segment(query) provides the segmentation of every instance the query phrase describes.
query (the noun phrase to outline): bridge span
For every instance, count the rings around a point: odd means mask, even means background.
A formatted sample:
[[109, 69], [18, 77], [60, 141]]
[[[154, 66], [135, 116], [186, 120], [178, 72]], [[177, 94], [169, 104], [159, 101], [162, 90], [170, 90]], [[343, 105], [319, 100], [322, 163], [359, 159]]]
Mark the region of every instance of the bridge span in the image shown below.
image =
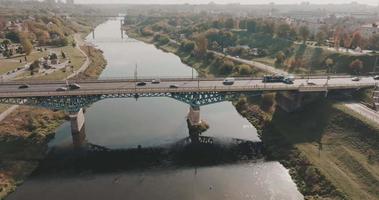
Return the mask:
[[[188, 119], [192, 125], [198, 125], [201, 123], [200, 114], [200, 106], [231, 100], [235, 99], [242, 95], [260, 95], [266, 91], [289, 92], [293, 94], [290, 98], [282, 96], [285, 100], [287, 104], [295, 102], [294, 107], [298, 107], [303, 98], [300, 94], [309, 93], [327, 93], [334, 90], [357, 90], [367, 88], [375, 87], [379, 84], [379, 80], [375, 80], [371, 77], [361, 77], [360, 81], [353, 81], [351, 76], [313, 76], [309, 77], [297, 77], [293, 84], [277, 83], [266, 83], [262, 82], [262, 78], [240, 77], [236, 77], [233, 85], [223, 85], [223, 78], [161, 78], [160, 83], [152, 84], [153, 78], [137, 78], [91, 80], [47, 81], [14, 81], [4, 82], [0, 84], [0, 103], [43, 107], [55, 110], [63, 110], [70, 113], [72, 128], [72, 132], [79, 132], [84, 126], [84, 118], [83, 109], [100, 100], [110, 98], [128, 98], [151, 97], [167, 97], [172, 98], [190, 105], [190, 110], [188, 114]], [[67, 83], [76, 83], [80, 85], [80, 89], [63, 91], [56, 91], [61, 87], [67, 87]], [[27, 84], [29, 88], [21, 89], [18, 87], [23, 84]], [[137, 86], [142, 82], [147, 84], [143, 86]]]

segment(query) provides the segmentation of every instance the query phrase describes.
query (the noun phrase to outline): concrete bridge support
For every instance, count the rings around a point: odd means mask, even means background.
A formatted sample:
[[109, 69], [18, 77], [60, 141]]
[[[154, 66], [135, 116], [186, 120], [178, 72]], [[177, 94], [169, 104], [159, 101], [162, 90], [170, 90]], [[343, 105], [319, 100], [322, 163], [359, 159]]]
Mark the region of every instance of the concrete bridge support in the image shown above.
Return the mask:
[[80, 111], [75, 113], [70, 113], [71, 129], [72, 134], [73, 142], [74, 147], [81, 147], [82, 145], [85, 141], [85, 118], [83, 109], [80, 109]]
[[319, 97], [321, 96], [325, 96], [325, 92], [303, 92], [291, 91], [285, 92], [287, 91], [283, 92], [278, 92], [276, 96], [277, 103], [280, 108], [287, 112], [294, 112], [299, 110], [305, 105], [313, 101]]
[[189, 111], [188, 116], [187, 118], [190, 124], [190, 125], [194, 126], [202, 124], [201, 123], [200, 112], [200, 108], [199, 106], [193, 107], [195, 106], [190, 106], [190, 107]]
[[198, 106], [191, 106], [187, 117], [187, 122], [189, 130], [189, 135], [191, 139], [191, 141], [196, 143], [197, 142], [199, 141], [199, 136], [209, 128], [208, 124], [200, 118], [200, 107]]

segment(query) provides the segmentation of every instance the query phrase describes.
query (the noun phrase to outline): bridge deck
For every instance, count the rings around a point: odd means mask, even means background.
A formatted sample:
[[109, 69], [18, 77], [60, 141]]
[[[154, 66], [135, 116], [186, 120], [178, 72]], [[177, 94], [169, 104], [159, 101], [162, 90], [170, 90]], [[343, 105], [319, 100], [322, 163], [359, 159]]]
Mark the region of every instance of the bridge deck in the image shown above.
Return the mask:
[[[140, 93], [178, 93], [201, 92], [243, 92], [266, 91], [295, 91], [308, 92], [347, 89], [355, 89], [373, 87], [379, 84], [379, 80], [375, 80], [371, 77], [364, 77], [359, 81], [352, 81], [350, 77], [334, 77], [327, 81], [326, 77], [313, 77], [308, 81], [314, 84], [307, 84], [308, 78], [299, 78], [294, 81], [294, 84], [276, 83], [263, 83], [261, 79], [253, 78], [237, 78], [234, 85], [229, 86], [223, 85], [221, 78], [195, 80], [187, 78], [162, 79], [160, 84], [151, 84], [149, 79], [143, 79], [148, 84], [145, 86], [136, 86], [136, 81], [133, 79], [117, 79], [101, 80], [79, 81], [82, 89], [76, 90], [72, 90], [60, 92], [56, 91], [57, 88], [65, 86], [65, 82], [61, 81], [41, 81], [19, 82], [7, 82], [0, 84], [0, 98], [24, 97], [75, 96], [102, 95]], [[22, 83], [26, 83], [31, 86], [26, 89], [17, 89]], [[170, 88], [170, 85], [177, 85], [179, 88]], [[143, 80], [138, 80], [138, 82]]]

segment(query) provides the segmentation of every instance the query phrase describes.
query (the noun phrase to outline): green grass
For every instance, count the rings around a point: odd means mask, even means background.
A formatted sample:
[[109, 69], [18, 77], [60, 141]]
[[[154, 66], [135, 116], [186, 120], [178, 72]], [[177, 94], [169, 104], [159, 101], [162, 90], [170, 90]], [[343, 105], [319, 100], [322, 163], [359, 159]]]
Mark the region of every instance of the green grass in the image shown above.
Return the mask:
[[[40, 58], [47, 55], [49, 53], [46, 51], [42, 52], [34, 51], [28, 56], [27, 57], [27, 62], [24, 61], [24, 55], [18, 55], [14, 57], [8, 59], [4, 58], [0, 59], [0, 74], [3, 74], [13, 70], [19, 67], [23, 67], [24, 65]], [[19, 62], [20, 58], [22, 61], [22, 63]]]
[[[346, 115], [349, 111], [338, 105], [334, 105], [330, 102], [326, 101], [320, 101], [311, 105], [296, 113], [289, 114], [279, 111], [273, 116], [272, 124], [273, 128], [273, 134], [281, 134], [293, 145], [301, 151], [312, 164], [318, 169], [339, 189], [351, 199], [379, 199], [379, 165], [379, 128], [374, 126], [351, 115]], [[372, 153], [371, 159], [368, 158], [368, 152]], [[292, 125], [296, 121], [296, 126]]]
[[6, 110], [10, 107], [10, 105], [0, 104], [0, 113], [4, 112]]
[[[72, 65], [74, 66], [73, 71], [78, 70], [82, 65], [85, 61], [85, 57], [78, 49], [73, 47], [70, 45], [67, 46], [58, 48], [53, 48], [54, 51], [60, 53], [61, 51], [65, 52], [66, 56], [66, 58], [70, 60]], [[41, 76], [32, 77], [30, 76], [30, 72], [26, 72], [18, 76], [18, 78], [26, 79], [45, 80], [61, 80], [72, 74], [72, 69], [68, 67], [65, 71], [65, 72], [62, 70], [58, 70], [50, 74]]]

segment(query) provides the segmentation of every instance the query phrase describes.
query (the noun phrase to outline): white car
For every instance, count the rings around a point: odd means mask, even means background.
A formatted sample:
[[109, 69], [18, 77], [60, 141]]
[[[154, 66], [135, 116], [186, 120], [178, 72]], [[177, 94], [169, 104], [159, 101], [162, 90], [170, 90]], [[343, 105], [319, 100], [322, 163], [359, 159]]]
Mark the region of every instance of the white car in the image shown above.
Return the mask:
[[69, 89], [66, 87], [60, 87], [55, 90], [57, 91], [67, 91]]
[[235, 78], [233, 78], [229, 77], [229, 78], [224, 79], [223, 84], [226, 85], [233, 85], [235, 81]]
[[161, 82], [160, 79], [154, 79], [150, 82], [153, 84], [159, 84]]
[[355, 81], [360, 81], [360, 78], [358, 77], [354, 77], [350, 80]]

